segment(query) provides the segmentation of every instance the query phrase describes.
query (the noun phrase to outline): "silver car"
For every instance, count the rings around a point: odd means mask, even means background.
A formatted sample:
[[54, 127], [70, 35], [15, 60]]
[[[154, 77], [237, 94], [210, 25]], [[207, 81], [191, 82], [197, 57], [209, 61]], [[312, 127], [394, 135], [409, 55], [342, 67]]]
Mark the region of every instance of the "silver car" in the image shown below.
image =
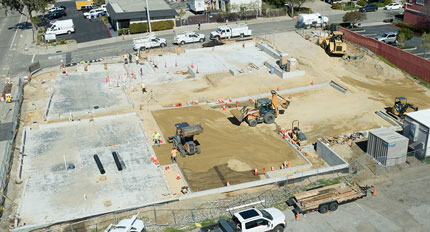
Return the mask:
[[384, 34], [375, 37], [376, 40], [390, 44], [393, 43], [397, 42], [396, 41], [397, 32], [388, 32], [386, 33], [382, 33]]

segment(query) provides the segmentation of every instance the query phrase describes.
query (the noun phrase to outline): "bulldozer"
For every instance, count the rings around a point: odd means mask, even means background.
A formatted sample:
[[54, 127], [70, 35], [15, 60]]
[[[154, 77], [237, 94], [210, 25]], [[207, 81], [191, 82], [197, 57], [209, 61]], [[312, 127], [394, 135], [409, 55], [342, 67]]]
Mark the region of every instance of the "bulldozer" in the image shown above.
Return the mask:
[[318, 44], [330, 55], [338, 55], [342, 56], [346, 54], [346, 44], [343, 39], [343, 32], [337, 31], [333, 31], [326, 37], [320, 37], [318, 40]]
[[408, 109], [412, 109], [414, 111], [418, 111], [418, 107], [414, 106], [414, 105], [407, 102], [407, 98], [405, 97], [396, 97], [394, 102], [394, 106], [392, 107], [388, 107], [387, 109], [387, 113], [397, 119], [404, 119], [407, 112], [412, 112], [412, 111]]
[[291, 102], [281, 96], [274, 90], [271, 91], [272, 97], [271, 99], [267, 98], [261, 98], [256, 100], [254, 109], [248, 108], [250, 107], [244, 106], [241, 110], [234, 109], [230, 111], [237, 120], [239, 124], [245, 121], [250, 125], [248, 126], [255, 127], [259, 123], [263, 123], [270, 124], [274, 123], [275, 119], [279, 114], [283, 114], [285, 110], [278, 110], [278, 97], [282, 103], [280, 104], [283, 109], [287, 109], [290, 103]]
[[305, 135], [304, 135], [300, 129], [299, 125], [299, 121], [298, 120], [294, 120], [292, 123], [292, 129], [288, 134], [293, 140], [295, 142], [300, 146], [304, 146], [307, 145], [307, 139]]
[[191, 126], [186, 122], [181, 122], [183, 123], [179, 123], [175, 124], [176, 129], [176, 133], [174, 136], [170, 136], [168, 137], [168, 141], [169, 143], [173, 143], [174, 148], [178, 150], [181, 156], [181, 157], [185, 157], [187, 155], [200, 154], [201, 150], [200, 149], [200, 143], [196, 140], [194, 140], [194, 136], [199, 134], [203, 132], [203, 127], [199, 124]]

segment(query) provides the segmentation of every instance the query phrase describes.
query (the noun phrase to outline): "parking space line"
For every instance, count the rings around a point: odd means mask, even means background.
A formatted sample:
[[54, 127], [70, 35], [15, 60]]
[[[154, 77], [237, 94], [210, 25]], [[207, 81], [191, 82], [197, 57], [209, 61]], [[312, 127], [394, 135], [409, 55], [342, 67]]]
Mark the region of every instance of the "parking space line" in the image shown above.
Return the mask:
[[35, 58], [36, 54], [33, 54], [32, 58], [31, 63], [33, 63]]
[[[13, 39], [10, 46], [10, 50], [12, 50], [13, 45], [18, 31], [18, 28], [17, 28], [14, 35]], [[21, 22], [23, 17], [22, 13], [19, 21], [19, 25]]]

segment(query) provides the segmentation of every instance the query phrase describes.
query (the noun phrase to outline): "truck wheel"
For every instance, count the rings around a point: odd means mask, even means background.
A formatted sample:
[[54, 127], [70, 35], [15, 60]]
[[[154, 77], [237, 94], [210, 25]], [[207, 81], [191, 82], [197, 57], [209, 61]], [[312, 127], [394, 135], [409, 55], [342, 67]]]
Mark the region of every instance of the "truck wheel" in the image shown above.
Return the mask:
[[200, 43], [203, 43], [204, 41], [204, 39], [202, 37], [200, 40]]
[[240, 35], [240, 38], [243, 38], [244, 36], [244, 34], [242, 32]]
[[330, 204], [329, 207], [330, 211], [336, 211], [338, 207], [338, 203], [336, 202], [334, 202]]
[[275, 119], [275, 118], [274, 114], [270, 113], [266, 113], [263, 118], [265, 123], [267, 124], [271, 124], [274, 123]]
[[322, 214], [324, 214], [328, 212], [328, 206], [326, 205], [320, 205], [318, 211]]
[[67, 31], [67, 32], [70, 36], [71, 32], [71, 31]]
[[248, 121], [248, 123], [250, 127], [254, 127], [257, 126], [257, 122], [254, 118], [253, 120]]
[[164, 48], [166, 45], [167, 44], [161, 43], [160, 46], [162, 48]]
[[199, 154], [200, 154], [201, 150], [200, 151], [200, 147], [196, 147], [196, 153]]
[[215, 38], [216, 40], [220, 40], [220, 36], [216, 36]]
[[180, 45], [181, 43], [181, 45], [185, 45], [185, 41], [181, 41]]
[[145, 51], [146, 49], [143, 45], [141, 48], [140, 46], [140, 51]]
[[278, 225], [272, 230], [275, 232], [283, 232], [284, 231], [284, 227], [280, 225]]
[[185, 150], [181, 149], [179, 149], [179, 150], [181, 157], [185, 157], [186, 155], [186, 154]]

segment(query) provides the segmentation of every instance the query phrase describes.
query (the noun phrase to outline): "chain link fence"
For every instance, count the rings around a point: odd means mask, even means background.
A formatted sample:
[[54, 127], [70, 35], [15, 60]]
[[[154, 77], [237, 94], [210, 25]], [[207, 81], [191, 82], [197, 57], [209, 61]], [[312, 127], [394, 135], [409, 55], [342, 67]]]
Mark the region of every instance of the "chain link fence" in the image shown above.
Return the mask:
[[10, 178], [9, 174], [12, 166], [12, 154], [14, 150], [15, 139], [16, 137], [17, 131], [19, 124], [19, 116], [23, 99], [23, 83], [20, 81], [18, 81], [17, 91], [16, 95], [12, 99], [12, 103], [5, 103], [8, 104], [14, 104], [12, 111], [13, 112], [12, 119], [10, 126], [7, 130], [7, 138], [5, 148], [3, 152], [2, 162], [0, 164], [0, 190], [2, 194], [0, 205], [0, 217], [3, 215], [4, 205], [6, 198], [7, 185], [8, 185]]

